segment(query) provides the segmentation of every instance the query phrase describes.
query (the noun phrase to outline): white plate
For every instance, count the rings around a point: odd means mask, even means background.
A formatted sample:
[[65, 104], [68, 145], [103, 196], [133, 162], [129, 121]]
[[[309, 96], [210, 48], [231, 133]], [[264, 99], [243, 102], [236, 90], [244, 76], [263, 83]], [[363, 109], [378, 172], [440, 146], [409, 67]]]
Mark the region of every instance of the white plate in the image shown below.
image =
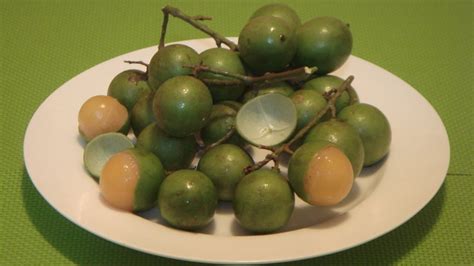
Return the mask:
[[[354, 85], [362, 101], [376, 106], [387, 116], [392, 128], [392, 143], [388, 158], [374, 167], [364, 170], [347, 200], [332, 208], [322, 208], [312, 207], [298, 200], [294, 213], [287, 227], [278, 233], [266, 235], [246, 235], [235, 222], [230, 205], [221, 205], [212, 224], [200, 232], [190, 232], [175, 230], [163, 224], [155, 209], [140, 216], [116, 210], [107, 206], [100, 198], [97, 184], [85, 171], [82, 163], [83, 145], [77, 132], [77, 114], [82, 103], [91, 96], [106, 93], [108, 85], [112, 78], [121, 71], [133, 67], [122, 62], [125, 60], [142, 60], [148, 62], [157, 47], [150, 47], [123, 55], [102, 63], [80, 74], [64, 84], [45, 100], [35, 113], [27, 129], [24, 142], [24, 159], [30, 177], [39, 192], [54, 208], [69, 220], [90, 232], [118, 244], [144, 252], [161, 256], [193, 261], [223, 263], [247, 263], [288, 261], [320, 256], [354, 247], [385, 234], [407, 221], [429, 202], [443, 183], [448, 168], [450, 151], [447, 134], [442, 122], [434, 109], [415, 89], [394, 75], [373, 64], [353, 56], [335, 74], [344, 78], [351, 74], [355, 76]], [[211, 39], [203, 39], [180, 42], [201, 51], [215, 45]], [[267, 152], [257, 152], [253, 155], [258, 159]]]

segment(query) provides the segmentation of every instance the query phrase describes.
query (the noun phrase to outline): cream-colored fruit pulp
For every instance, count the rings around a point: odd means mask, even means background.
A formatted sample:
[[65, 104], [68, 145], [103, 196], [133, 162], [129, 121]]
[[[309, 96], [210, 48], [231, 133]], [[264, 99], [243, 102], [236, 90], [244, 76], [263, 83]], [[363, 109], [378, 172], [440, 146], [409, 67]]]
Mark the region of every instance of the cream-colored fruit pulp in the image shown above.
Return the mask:
[[330, 146], [321, 150], [313, 156], [304, 177], [304, 187], [308, 200], [311, 204], [325, 206], [337, 204], [345, 198], [349, 193], [352, 187], [353, 181], [353, 171], [351, 163], [344, 153], [338, 149]]
[[117, 208], [132, 212], [135, 195], [135, 191], [138, 181], [139, 175], [139, 171], [136, 159], [127, 151], [114, 154], [107, 162], [102, 171], [100, 181], [100, 190], [103, 197], [109, 204]]
[[128, 115], [127, 109], [122, 105], [113, 97], [100, 95], [89, 98], [82, 106], [79, 112], [79, 116], [78, 120], [79, 124], [79, 129], [87, 140], [89, 140], [101, 134], [111, 132], [116, 132], [122, 128], [126, 122]]

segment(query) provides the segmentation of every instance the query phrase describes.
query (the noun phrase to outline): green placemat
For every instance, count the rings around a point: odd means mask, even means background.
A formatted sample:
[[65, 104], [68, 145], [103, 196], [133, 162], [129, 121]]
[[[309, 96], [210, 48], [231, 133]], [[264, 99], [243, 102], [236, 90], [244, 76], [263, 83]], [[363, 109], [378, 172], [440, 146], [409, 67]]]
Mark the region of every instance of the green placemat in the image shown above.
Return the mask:
[[[159, 8], [168, 3], [163, 1], [10, 1], [0, 0], [0, 22], [1, 153], [0, 164], [2, 197], [0, 203], [1, 239], [0, 264], [130, 264], [141, 263], [167, 265], [176, 265], [182, 262], [140, 253], [108, 242], [89, 233], [66, 220], [46, 203], [33, 186], [25, 169], [22, 154], [24, 132], [31, 116], [43, 100], [64, 82], [83, 71], [103, 61], [124, 53], [157, 44], [159, 38], [161, 15]], [[322, 15], [336, 16], [350, 23], [354, 39], [354, 54], [383, 67], [408, 82], [430, 101], [442, 118], [448, 131], [451, 147], [451, 160], [446, 182], [435, 197], [423, 210], [401, 227], [371, 242], [346, 251], [318, 258], [298, 262], [297, 265], [328, 264], [474, 264], [473, 223], [473, 103], [474, 22], [472, 1], [408, 1], [286, 1], [297, 10], [303, 20]], [[168, 1], [188, 13], [209, 15], [215, 18], [208, 25], [227, 36], [236, 36], [250, 13], [266, 1]], [[167, 41], [207, 37], [180, 21], [171, 20]]]

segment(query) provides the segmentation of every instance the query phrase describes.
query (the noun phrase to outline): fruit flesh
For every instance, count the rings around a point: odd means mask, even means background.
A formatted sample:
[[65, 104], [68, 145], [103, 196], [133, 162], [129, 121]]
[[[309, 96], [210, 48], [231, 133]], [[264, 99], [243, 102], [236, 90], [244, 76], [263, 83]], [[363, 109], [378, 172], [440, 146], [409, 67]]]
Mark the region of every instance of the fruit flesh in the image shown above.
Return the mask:
[[308, 196], [307, 198], [310, 204], [323, 206], [334, 205], [343, 200], [349, 193], [352, 187], [353, 181], [353, 172], [351, 164], [347, 157], [341, 151], [334, 147], [329, 146], [316, 153], [310, 161], [303, 180], [305, 192]]
[[78, 118], [79, 130], [82, 136], [88, 141], [101, 134], [111, 132], [116, 132], [123, 128], [123, 126], [127, 124], [128, 116], [127, 109], [114, 98], [109, 96], [102, 96], [101, 95], [92, 97], [85, 102], [80, 109]]
[[139, 177], [139, 172], [138, 163], [132, 155], [126, 151], [113, 155], [105, 165], [102, 171], [100, 181], [99, 183], [101, 194], [106, 201], [111, 205], [117, 208], [127, 211], [133, 211], [134, 207], [135, 191]]

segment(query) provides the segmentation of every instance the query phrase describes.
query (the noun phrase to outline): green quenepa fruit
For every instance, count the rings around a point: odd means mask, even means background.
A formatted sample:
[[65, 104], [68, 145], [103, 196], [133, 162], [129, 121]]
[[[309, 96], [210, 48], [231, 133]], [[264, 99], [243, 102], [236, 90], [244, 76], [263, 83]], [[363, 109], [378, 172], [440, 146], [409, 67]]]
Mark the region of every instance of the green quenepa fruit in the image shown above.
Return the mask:
[[296, 51], [295, 34], [291, 27], [281, 18], [270, 16], [259, 16], [249, 21], [244, 27], [240, 33], [238, 43], [241, 58], [255, 74], [262, 74], [268, 72], [278, 72], [284, 70], [290, 63]]
[[257, 233], [271, 233], [281, 228], [286, 225], [294, 209], [294, 196], [293, 192], [285, 178], [276, 172], [268, 169], [259, 169], [243, 177], [238, 184], [234, 194], [233, 207], [236, 218], [242, 227], [250, 231]]
[[[234, 109], [238, 107], [238, 106], [228, 102], [224, 103], [221, 103], [213, 105], [209, 121], [206, 125], [201, 131], [201, 136], [203, 141], [207, 146], [218, 141], [224, 137], [230, 130], [235, 127], [235, 117], [237, 113], [238, 109]], [[244, 146], [246, 142], [245, 142], [236, 131], [225, 143], [229, 143], [234, 144], [240, 146]]]
[[297, 47], [294, 59], [294, 65], [299, 66], [318, 67], [317, 74], [327, 74], [337, 69], [345, 63], [351, 53], [352, 47], [352, 35], [350, 31], [349, 26], [338, 19], [333, 17], [317, 17], [305, 23], [298, 28], [296, 32], [296, 39]]
[[176, 137], [184, 137], [199, 131], [207, 122], [212, 109], [212, 97], [206, 85], [201, 81], [195, 78], [188, 76], [177, 76], [168, 80], [163, 83], [155, 94], [153, 102], [153, 108], [157, 121], [159, 127], [169, 134]]
[[364, 160], [364, 166], [369, 166], [376, 163], [381, 160], [384, 156], [388, 154], [391, 141], [391, 130], [389, 122], [383, 113], [377, 108], [371, 105], [362, 103], [358, 103], [345, 108], [338, 114], [338, 118], [342, 121], [347, 123], [354, 127], [358, 132], [361, 138], [364, 148], [365, 159]]
[[158, 206], [160, 213], [164, 220], [174, 227], [187, 230], [194, 230], [204, 227], [212, 221], [218, 201], [216, 190], [212, 182], [206, 175], [201, 172], [193, 170], [180, 170], [171, 174], [163, 181], [158, 194]]
[[[242, 75], [246, 75], [245, 70], [240, 58], [236, 52], [222, 48], [211, 48], [201, 53], [200, 56], [201, 64], [214, 70], [227, 72]], [[230, 86], [226, 85], [209, 85], [209, 89], [215, 103], [226, 100], [236, 100], [243, 94], [245, 87], [243, 84]], [[222, 75], [208, 72], [203, 72], [199, 73], [199, 79], [228, 80], [237, 80], [234, 78], [226, 77]]]
[[[315, 117], [317, 113], [324, 109], [327, 103], [323, 96], [311, 90], [298, 90], [292, 94], [291, 98], [296, 107], [298, 120], [297, 121], [297, 131], [305, 126]], [[328, 114], [325, 114], [320, 121], [328, 120]]]
[[145, 72], [138, 70], [127, 70], [122, 72], [115, 76], [109, 85], [107, 95], [115, 98], [130, 111], [141, 96], [142, 94], [147, 93], [151, 91], [147, 81], [147, 75]]
[[359, 175], [362, 169], [364, 160], [364, 148], [359, 134], [355, 128], [348, 124], [335, 119], [331, 119], [328, 121], [322, 122], [318, 124], [309, 131], [306, 136], [304, 142], [305, 143], [316, 141], [327, 141], [335, 144], [344, 152], [351, 162], [355, 177]]
[[244, 175], [244, 169], [254, 163], [251, 157], [240, 147], [232, 144], [222, 144], [208, 150], [202, 157], [199, 162], [197, 169], [207, 175], [213, 182], [216, 187], [219, 199], [222, 200], [228, 201], [233, 200], [235, 188], [238, 183]]
[[198, 150], [198, 146], [194, 137], [192, 136], [188, 136], [181, 138], [172, 137], [159, 128], [156, 123], [152, 123], [142, 131], [137, 140], [137, 147], [151, 152], [159, 158], [166, 170], [171, 171], [189, 167], [193, 160]]
[[136, 137], [138, 137], [143, 129], [152, 123], [157, 121], [156, 120], [153, 110], [153, 104], [154, 92], [149, 92], [145, 93], [139, 98], [137, 102], [131, 110], [130, 115], [131, 126]]
[[[310, 80], [305, 83], [302, 87], [302, 89], [309, 90], [314, 90], [322, 95], [327, 92], [331, 91], [332, 89], [336, 89], [345, 81], [337, 76], [329, 75], [324, 75], [326, 76], [321, 76]], [[346, 89], [336, 101], [335, 106], [338, 114], [341, 110], [349, 105], [351, 100], [349, 93]], [[358, 99], [357, 93], [351, 85], [350, 88], [357, 98]], [[357, 99], [356, 103], [359, 101]]]
[[297, 14], [292, 8], [285, 4], [277, 3], [268, 4], [261, 7], [254, 12], [250, 18], [251, 19], [262, 16], [272, 16], [277, 17], [284, 20], [288, 25], [291, 29], [296, 30], [301, 24], [301, 20]]
[[192, 69], [184, 66], [194, 66], [199, 64], [199, 54], [195, 50], [188, 46], [180, 44], [174, 44], [160, 48], [158, 52], [154, 55], [150, 61], [148, 69], [148, 81], [151, 88], [157, 90], [162, 83], [173, 77], [184, 75], [189, 75], [192, 73]]
[[283, 81], [279, 82], [272, 83], [266, 84], [264, 84], [258, 87], [253, 90], [250, 90], [245, 93], [242, 98], [242, 103], [245, 103], [254, 98], [258, 96], [267, 94], [278, 93], [288, 97], [294, 92], [293, 88], [287, 83]]
[[160, 186], [165, 177], [164, 169], [159, 159], [151, 153], [140, 149], [133, 148], [115, 154], [107, 161], [102, 170], [99, 183], [101, 194], [106, 201], [111, 205], [117, 208], [129, 211], [142, 211], [154, 207], [157, 199], [157, 194]]
[[312, 205], [323, 206], [329, 206], [334, 205], [340, 202], [348, 195], [352, 188], [354, 176], [351, 162], [341, 149], [335, 144], [325, 141], [313, 141], [304, 144], [297, 149], [290, 159], [288, 169], [288, 178], [291, 185], [297, 195], [303, 200]]

